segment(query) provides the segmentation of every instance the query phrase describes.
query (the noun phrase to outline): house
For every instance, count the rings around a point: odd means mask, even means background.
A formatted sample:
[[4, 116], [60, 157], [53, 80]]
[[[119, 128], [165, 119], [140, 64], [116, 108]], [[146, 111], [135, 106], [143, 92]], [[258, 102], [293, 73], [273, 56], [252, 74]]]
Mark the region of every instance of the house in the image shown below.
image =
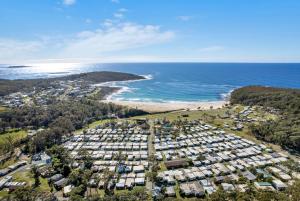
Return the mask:
[[124, 179], [120, 179], [118, 183], [116, 183], [116, 187], [118, 190], [123, 189], [125, 188], [125, 184], [126, 180]]
[[192, 195], [192, 193], [190, 189], [188, 184], [187, 183], [183, 183], [179, 185], [180, 190], [180, 194], [187, 197]]
[[246, 171], [241, 173], [243, 174], [242, 175], [247, 179], [250, 181], [252, 181], [256, 179], [256, 176], [251, 173], [252, 172]]
[[24, 187], [26, 184], [26, 182], [7, 182], [6, 184], [5, 182], [5, 187], [9, 189], [11, 191], [17, 189], [15, 188]]
[[272, 185], [271, 183], [267, 182], [254, 182], [254, 185], [257, 189], [262, 190], [271, 190], [271, 191], [275, 190]]
[[194, 196], [199, 197], [203, 197], [205, 194], [204, 188], [201, 186], [199, 182], [195, 181], [196, 182], [191, 182], [189, 185], [189, 186], [191, 190], [194, 195]]
[[287, 185], [281, 181], [279, 180], [274, 180], [273, 179], [272, 184], [276, 190], [280, 190], [278, 191], [285, 190], [287, 187]]
[[71, 192], [74, 187], [73, 185], [67, 185], [69, 186], [65, 186], [63, 189], [63, 196], [65, 197], [69, 197], [69, 196]]
[[234, 191], [235, 189], [235, 188], [232, 184], [226, 183], [221, 183], [221, 185], [224, 191]]
[[170, 187], [166, 187], [165, 194], [166, 196], [171, 197], [175, 197], [176, 195], [176, 193], [173, 186], [168, 186]]
[[135, 184], [138, 185], [145, 185], [145, 178], [135, 178]]
[[137, 166], [133, 166], [133, 172], [137, 173], [144, 172], [144, 170], [145, 170], [143, 165], [139, 165]]
[[33, 155], [32, 160], [32, 164], [39, 165], [44, 165], [51, 164], [51, 157], [45, 153], [41, 153]]
[[53, 175], [52, 177], [50, 177], [49, 181], [51, 182], [55, 182], [60, 180], [64, 177], [63, 176], [62, 174], [57, 174]]
[[4, 178], [0, 180], [0, 190], [2, 190], [5, 186], [6, 183], [11, 181], [12, 180], [12, 176], [8, 176], [4, 177]]
[[59, 180], [54, 183], [54, 187], [58, 190], [62, 189], [68, 182], [68, 180], [69, 179], [63, 178]]
[[125, 187], [128, 189], [132, 189], [133, 186], [135, 181], [134, 178], [127, 178], [125, 183]]
[[0, 172], [0, 177], [7, 175], [10, 171], [9, 169], [5, 168], [6, 169], [1, 169]]

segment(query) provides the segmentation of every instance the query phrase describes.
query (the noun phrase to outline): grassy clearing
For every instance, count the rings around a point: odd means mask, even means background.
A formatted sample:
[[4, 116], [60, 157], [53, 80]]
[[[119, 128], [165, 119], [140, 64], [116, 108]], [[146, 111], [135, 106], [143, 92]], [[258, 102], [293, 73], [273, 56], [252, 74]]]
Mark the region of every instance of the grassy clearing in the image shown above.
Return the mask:
[[4, 163], [0, 165], [0, 169], [2, 169], [6, 168], [11, 165], [17, 162], [18, 160], [14, 157], [10, 159], [5, 162]]
[[44, 178], [40, 177], [40, 181], [41, 183], [39, 187], [37, 189], [42, 192], [49, 192], [51, 189], [48, 184], [48, 182], [46, 178]]
[[27, 132], [23, 130], [19, 130], [21, 131], [10, 131], [3, 134], [0, 134], [0, 145], [1, 147], [2, 143], [4, 143], [7, 138], [11, 137], [13, 141], [13, 142], [17, 142], [17, 141], [22, 139], [26, 137], [27, 136]]
[[9, 193], [7, 190], [4, 190], [0, 191], [0, 199], [7, 196]]
[[14, 144], [18, 142], [26, 137], [27, 137], [27, 132], [23, 130], [19, 130], [21, 131], [12, 131], [4, 133], [5, 134], [0, 134], [0, 154], [5, 152], [6, 148], [5, 148], [7, 144]]
[[[12, 175], [13, 176], [13, 180], [16, 181], [25, 182], [29, 185], [33, 185], [34, 183], [34, 179], [30, 169], [24, 169], [26, 170], [19, 171]], [[40, 184], [36, 189], [41, 192], [49, 192], [51, 190], [48, 184], [47, 179], [40, 177], [39, 180], [40, 180]]]
[[7, 107], [1, 106], [0, 107], [0, 112], [3, 112], [7, 110]]
[[30, 170], [21, 170], [23, 171], [19, 171], [15, 173], [11, 176], [13, 176], [13, 179], [14, 181], [25, 182], [29, 185], [32, 185], [34, 183], [34, 179], [32, 173], [31, 174]]

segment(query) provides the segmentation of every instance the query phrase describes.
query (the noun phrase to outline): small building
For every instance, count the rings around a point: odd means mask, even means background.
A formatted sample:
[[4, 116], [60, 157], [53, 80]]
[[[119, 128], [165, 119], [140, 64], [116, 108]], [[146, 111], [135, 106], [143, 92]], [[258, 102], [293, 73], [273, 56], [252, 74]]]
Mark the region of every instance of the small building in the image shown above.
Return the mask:
[[0, 190], [2, 190], [5, 186], [6, 183], [12, 181], [12, 176], [8, 176], [4, 177], [4, 178], [0, 180]]
[[275, 190], [271, 184], [272, 183], [266, 182], [254, 182], [254, 185], [257, 189], [262, 190], [271, 190], [271, 191]]
[[69, 197], [69, 196], [71, 192], [74, 187], [73, 185], [67, 185], [69, 186], [65, 186], [63, 189], [63, 196], [65, 197]]
[[137, 166], [133, 166], [133, 172], [138, 173], [144, 172], [145, 169], [143, 165], [139, 165]]
[[179, 159], [175, 160], [167, 161], [166, 160], [165, 165], [167, 169], [172, 169], [186, 167], [188, 165], [186, 160], [182, 159]]
[[242, 172], [242, 175], [247, 179], [250, 181], [252, 181], [256, 179], [256, 176], [249, 171], [244, 171], [246, 172]]
[[53, 175], [52, 177], [50, 177], [49, 181], [51, 182], [55, 182], [60, 180], [64, 177], [63, 176], [62, 174], [57, 174]]
[[145, 178], [135, 178], [135, 184], [140, 186], [141, 185], [145, 185]]
[[176, 193], [173, 186], [168, 186], [170, 187], [166, 187], [165, 195], [169, 197], [175, 197], [176, 195]]
[[274, 180], [273, 179], [272, 184], [276, 190], [280, 190], [278, 191], [285, 190], [287, 187], [287, 185], [281, 181], [279, 180]]
[[32, 164], [39, 165], [44, 165], [51, 164], [51, 157], [45, 153], [41, 153], [33, 155], [32, 160]]
[[221, 183], [221, 185], [224, 191], [234, 191], [235, 189], [235, 188], [232, 184], [226, 183]]
[[69, 179], [63, 178], [59, 180], [54, 183], [54, 187], [58, 190], [62, 189], [68, 182], [68, 180]]
[[125, 189], [125, 184], [126, 180], [124, 179], [120, 179], [118, 183], [116, 183], [116, 187], [118, 190]]

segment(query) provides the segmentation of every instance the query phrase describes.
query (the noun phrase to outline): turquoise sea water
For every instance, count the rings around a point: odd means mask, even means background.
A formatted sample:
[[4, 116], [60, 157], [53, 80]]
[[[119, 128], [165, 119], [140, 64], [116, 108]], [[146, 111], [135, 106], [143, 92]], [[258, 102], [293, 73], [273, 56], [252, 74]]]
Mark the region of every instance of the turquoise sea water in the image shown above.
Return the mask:
[[62, 64], [41, 64], [30, 67], [22, 68], [9, 68], [5, 65], [0, 66], [0, 78], [7, 79], [23, 79], [36, 78], [53, 77], [84, 72], [103, 71], [117, 71], [133, 73], [146, 76], [148, 79], [143, 81], [107, 83], [110, 86], [121, 86], [122, 90], [117, 94], [113, 95], [111, 99], [138, 101], [173, 102], [174, 101], [212, 101], [221, 100], [232, 90], [239, 87], [249, 85], [259, 85], [281, 87], [300, 88], [300, 64], [269, 64], [247, 63], [154, 63], [98, 64]]

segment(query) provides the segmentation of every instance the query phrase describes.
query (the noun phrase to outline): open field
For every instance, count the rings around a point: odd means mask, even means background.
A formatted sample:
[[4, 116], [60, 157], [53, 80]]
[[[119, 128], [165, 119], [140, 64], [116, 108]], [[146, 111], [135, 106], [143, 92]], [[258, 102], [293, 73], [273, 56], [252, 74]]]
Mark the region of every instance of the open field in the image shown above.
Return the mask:
[[5, 112], [3, 111], [7, 110], [7, 108], [2, 106], [0, 106], [0, 112]]
[[0, 134], [0, 152], [2, 151], [5, 145], [5, 143], [11, 140], [12, 143], [15, 143], [24, 138], [27, 136], [27, 132], [25, 130], [22, 130], [18, 131], [13, 131], [7, 132], [3, 134]]
[[[34, 183], [34, 179], [30, 169], [24, 169], [24, 170], [16, 172], [16, 173], [12, 175], [15, 182], [16, 181], [25, 182], [29, 185], [33, 185]], [[47, 179], [40, 177], [39, 180], [40, 180], [40, 184], [37, 188], [38, 191], [45, 192], [49, 192], [50, 190], [50, 188], [48, 184]]]

